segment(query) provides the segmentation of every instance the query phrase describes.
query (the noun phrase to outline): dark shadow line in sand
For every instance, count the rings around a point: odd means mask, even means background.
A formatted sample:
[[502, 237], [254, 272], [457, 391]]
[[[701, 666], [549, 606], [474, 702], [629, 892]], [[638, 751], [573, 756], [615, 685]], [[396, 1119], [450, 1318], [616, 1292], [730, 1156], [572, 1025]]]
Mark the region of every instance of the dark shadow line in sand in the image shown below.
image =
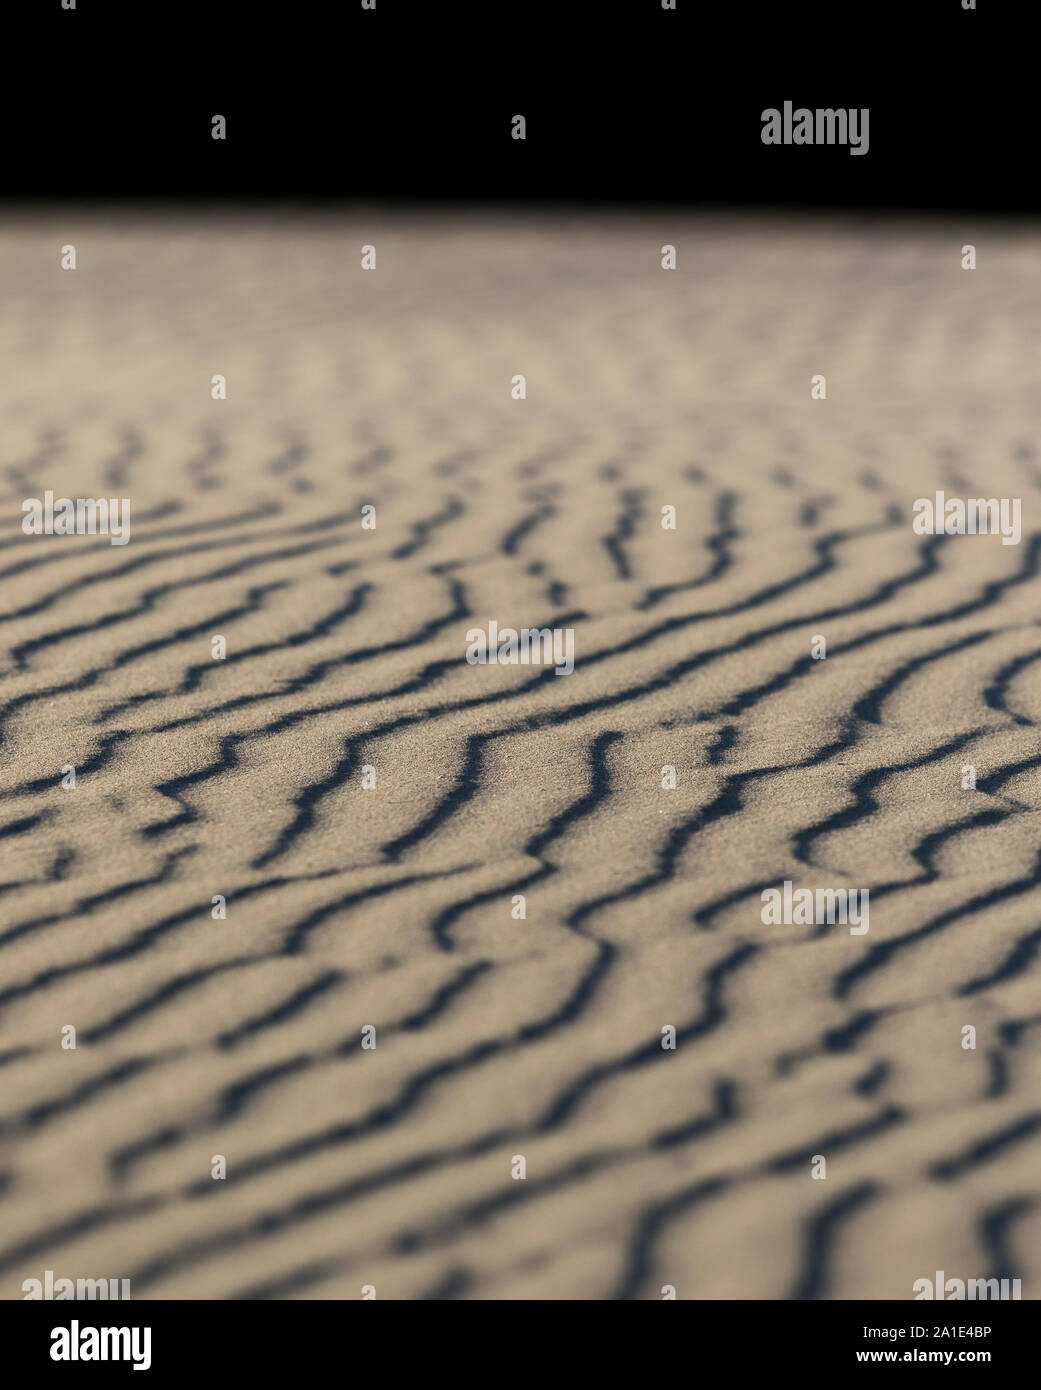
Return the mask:
[[882, 1190], [877, 1183], [866, 1181], [852, 1187], [827, 1203], [816, 1213], [805, 1221], [803, 1228], [803, 1260], [802, 1267], [788, 1296], [792, 1300], [813, 1300], [825, 1297], [829, 1280], [829, 1263], [841, 1224], [879, 1196]]

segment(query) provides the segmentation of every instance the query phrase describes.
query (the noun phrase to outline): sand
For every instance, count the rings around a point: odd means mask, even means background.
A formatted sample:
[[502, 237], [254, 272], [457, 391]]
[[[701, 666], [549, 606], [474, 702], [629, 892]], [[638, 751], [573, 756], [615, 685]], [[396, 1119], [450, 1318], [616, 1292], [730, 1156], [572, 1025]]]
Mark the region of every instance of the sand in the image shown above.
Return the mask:
[[[602, 214], [66, 210], [8, 212], [0, 225], [2, 472], [0, 551], [0, 1295], [42, 1276], [130, 1278], [133, 1298], [416, 1298], [812, 1298], [909, 1298], [917, 1278], [1015, 1276], [1037, 1296], [1041, 1138], [1039, 671], [1038, 236], [1026, 227], [901, 220]], [[1022, 538], [915, 535], [912, 504], [935, 493], [1022, 499]], [[498, 626], [574, 629], [575, 670], [466, 663], [468, 629]], [[23, 535], [22, 502], [54, 496], [130, 498], [132, 537]], [[870, 890], [870, 929], [762, 922], [762, 890], [795, 886]]]

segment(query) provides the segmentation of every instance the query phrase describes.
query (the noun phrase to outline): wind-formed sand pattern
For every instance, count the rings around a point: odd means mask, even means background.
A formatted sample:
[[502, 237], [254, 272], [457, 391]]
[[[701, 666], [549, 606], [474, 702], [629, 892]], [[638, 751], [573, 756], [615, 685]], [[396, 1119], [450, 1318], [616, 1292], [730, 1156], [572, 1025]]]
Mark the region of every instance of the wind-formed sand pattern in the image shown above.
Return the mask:
[[[550, 1299], [767, 1298], [909, 1298], [919, 1276], [1014, 1277], [1035, 1297], [1040, 1242], [1041, 574], [1037, 233], [1012, 225], [723, 215], [68, 212], [8, 212], [0, 228], [2, 457], [0, 480], [0, 1291], [18, 1299], [28, 1277], [129, 1277], [134, 1299], [276, 1297]], [[1022, 498], [1022, 540], [913, 533], [913, 502], [941, 490], [962, 497]], [[131, 540], [22, 534], [22, 501], [54, 496], [131, 498]], [[575, 670], [467, 663], [466, 630], [489, 624], [574, 630]], [[783, 883], [870, 890], [870, 929], [762, 922], [761, 893]], [[76, 272], [58, 268], [64, 243], [77, 246]]]

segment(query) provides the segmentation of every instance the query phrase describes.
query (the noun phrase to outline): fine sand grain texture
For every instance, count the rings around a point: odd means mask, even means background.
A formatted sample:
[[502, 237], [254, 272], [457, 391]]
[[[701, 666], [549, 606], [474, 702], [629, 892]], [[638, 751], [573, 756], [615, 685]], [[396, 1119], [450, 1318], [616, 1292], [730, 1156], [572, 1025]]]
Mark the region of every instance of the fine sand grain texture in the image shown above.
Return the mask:
[[[130, 1277], [134, 1299], [275, 1297], [553, 1299], [704, 1298], [909, 1298], [918, 1277], [1020, 1277], [1026, 1299], [1041, 1287], [1041, 789], [1041, 495], [1038, 234], [1000, 225], [685, 216], [69, 212], [8, 212], [0, 226], [0, 519], [0, 1293], [18, 1299], [26, 1278]], [[911, 507], [940, 488], [950, 496], [1022, 498], [1022, 538], [915, 535]], [[490, 623], [574, 630], [576, 670], [466, 663], [467, 630]], [[54, 496], [131, 499], [131, 540], [22, 534], [22, 501]], [[788, 879], [800, 887], [869, 889], [871, 927], [763, 924], [761, 892]], [[58, 268], [62, 245], [76, 245], [76, 271]]]

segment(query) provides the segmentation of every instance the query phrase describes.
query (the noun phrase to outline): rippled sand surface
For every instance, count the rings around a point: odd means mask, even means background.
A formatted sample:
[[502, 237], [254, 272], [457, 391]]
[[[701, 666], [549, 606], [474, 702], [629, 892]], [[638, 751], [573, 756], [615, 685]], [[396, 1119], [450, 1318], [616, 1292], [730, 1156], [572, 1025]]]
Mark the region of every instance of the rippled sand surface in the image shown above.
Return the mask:
[[[27, 1277], [130, 1277], [134, 1298], [317, 1297], [540, 1299], [679, 1298], [909, 1298], [919, 1276], [1017, 1276], [1035, 1297], [1041, 1236], [1041, 823], [1041, 523], [1038, 234], [1002, 225], [609, 214], [154, 213], [8, 212], [0, 225], [0, 417], [0, 1294], [17, 1299]], [[934, 493], [1022, 499], [1022, 540], [913, 534], [912, 503]], [[466, 664], [466, 631], [489, 624], [574, 629], [576, 671]], [[54, 496], [130, 498], [131, 541], [22, 535], [22, 501]], [[761, 891], [783, 883], [870, 890], [870, 930], [762, 923]]]

